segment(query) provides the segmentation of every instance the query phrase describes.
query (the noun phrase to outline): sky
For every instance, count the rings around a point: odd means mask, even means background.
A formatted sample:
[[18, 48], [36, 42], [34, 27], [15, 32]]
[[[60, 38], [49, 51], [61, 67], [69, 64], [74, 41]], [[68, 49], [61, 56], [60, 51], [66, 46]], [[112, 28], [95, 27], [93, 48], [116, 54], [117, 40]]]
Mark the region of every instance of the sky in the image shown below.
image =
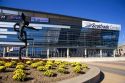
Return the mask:
[[68, 15], [78, 17], [93, 19], [98, 20], [102, 22], [110, 23], [121, 24], [121, 29], [119, 39], [119, 44], [125, 44], [125, 0], [0, 0], [0, 6], [14, 7], [15, 8], [26, 9], [30, 10], [41, 11], [53, 13]]

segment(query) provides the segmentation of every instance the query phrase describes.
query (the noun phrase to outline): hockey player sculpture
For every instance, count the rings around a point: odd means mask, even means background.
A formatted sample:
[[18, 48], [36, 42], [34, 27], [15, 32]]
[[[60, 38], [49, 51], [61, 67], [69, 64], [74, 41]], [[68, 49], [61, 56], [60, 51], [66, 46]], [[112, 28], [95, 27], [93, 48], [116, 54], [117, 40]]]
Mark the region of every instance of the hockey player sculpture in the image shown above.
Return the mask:
[[[21, 53], [23, 49], [27, 47], [27, 42], [28, 38], [27, 40], [27, 34], [25, 30], [25, 28], [28, 28], [34, 30], [38, 30], [34, 28], [29, 26], [29, 22], [27, 21], [26, 20], [26, 15], [25, 17], [24, 13], [22, 13], [20, 21], [15, 24], [14, 27], [14, 32], [15, 30], [18, 34], [18, 38], [21, 42], [25, 43], [25, 45], [21, 47], [20, 46], [19, 53], [19, 60], [23, 59], [22, 58], [21, 55], [23, 54]], [[15, 27], [18, 26], [20, 28]]]

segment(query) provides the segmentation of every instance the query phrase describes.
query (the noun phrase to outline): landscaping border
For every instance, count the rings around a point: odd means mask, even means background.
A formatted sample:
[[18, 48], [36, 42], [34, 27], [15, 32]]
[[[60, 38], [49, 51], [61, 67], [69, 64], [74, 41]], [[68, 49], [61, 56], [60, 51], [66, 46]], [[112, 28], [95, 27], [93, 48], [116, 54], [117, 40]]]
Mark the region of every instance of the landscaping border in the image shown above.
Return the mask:
[[98, 83], [100, 80], [100, 76], [101, 72], [99, 68], [93, 66], [89, 66], [90, 69], [86, 74], [80, 75], [79, 76], [68, 79], [57, 82], [55, 83]]

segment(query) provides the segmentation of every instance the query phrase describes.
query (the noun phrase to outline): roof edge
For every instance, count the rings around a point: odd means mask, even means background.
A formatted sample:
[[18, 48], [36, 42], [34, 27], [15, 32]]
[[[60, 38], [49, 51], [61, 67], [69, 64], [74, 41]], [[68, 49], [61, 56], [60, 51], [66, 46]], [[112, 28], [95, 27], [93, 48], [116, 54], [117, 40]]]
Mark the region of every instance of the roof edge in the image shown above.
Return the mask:
[[47, 14], [60, 16], [69, 17], [82, 20], [86, 20], [96, 22], [101, 22], [96, 20], [84, 18], [72, 16], [60, 14], [51, 13], [47, 12], [45, 12], [34, 10], [23, 9], [11, 7], [1, 6], [0, 7], [1, 8], [5, 9], [3, 8], [13, 10], [25, 11], [30, 12], [40, 13]]

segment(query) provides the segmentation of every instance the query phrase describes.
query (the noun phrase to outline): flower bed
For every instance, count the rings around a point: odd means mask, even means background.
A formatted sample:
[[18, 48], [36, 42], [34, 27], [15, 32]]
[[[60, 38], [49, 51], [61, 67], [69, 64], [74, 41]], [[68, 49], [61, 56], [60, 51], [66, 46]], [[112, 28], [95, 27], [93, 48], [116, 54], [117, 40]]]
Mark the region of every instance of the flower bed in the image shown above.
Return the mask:
[[85, 74], [89, 69], [87, 64], [83, 63], [75, 62], [70, 62], [72, 63], [68, 62], [61, 61], [47, 60], [24, 60], [20, 61], [16, 60], [12, 60], [8, 59], [10, 60], [0, 60], [0, 68], [1, 66], [0, 75], [0, 79], [2, 83], [11, 83], [22, 82], [23, 80], [23, 83], [32, 83], [30, 82], [35, 83], [39, 82], [42, 83], [47, 83], [54, 82], [70, 78], [83, 74]]

